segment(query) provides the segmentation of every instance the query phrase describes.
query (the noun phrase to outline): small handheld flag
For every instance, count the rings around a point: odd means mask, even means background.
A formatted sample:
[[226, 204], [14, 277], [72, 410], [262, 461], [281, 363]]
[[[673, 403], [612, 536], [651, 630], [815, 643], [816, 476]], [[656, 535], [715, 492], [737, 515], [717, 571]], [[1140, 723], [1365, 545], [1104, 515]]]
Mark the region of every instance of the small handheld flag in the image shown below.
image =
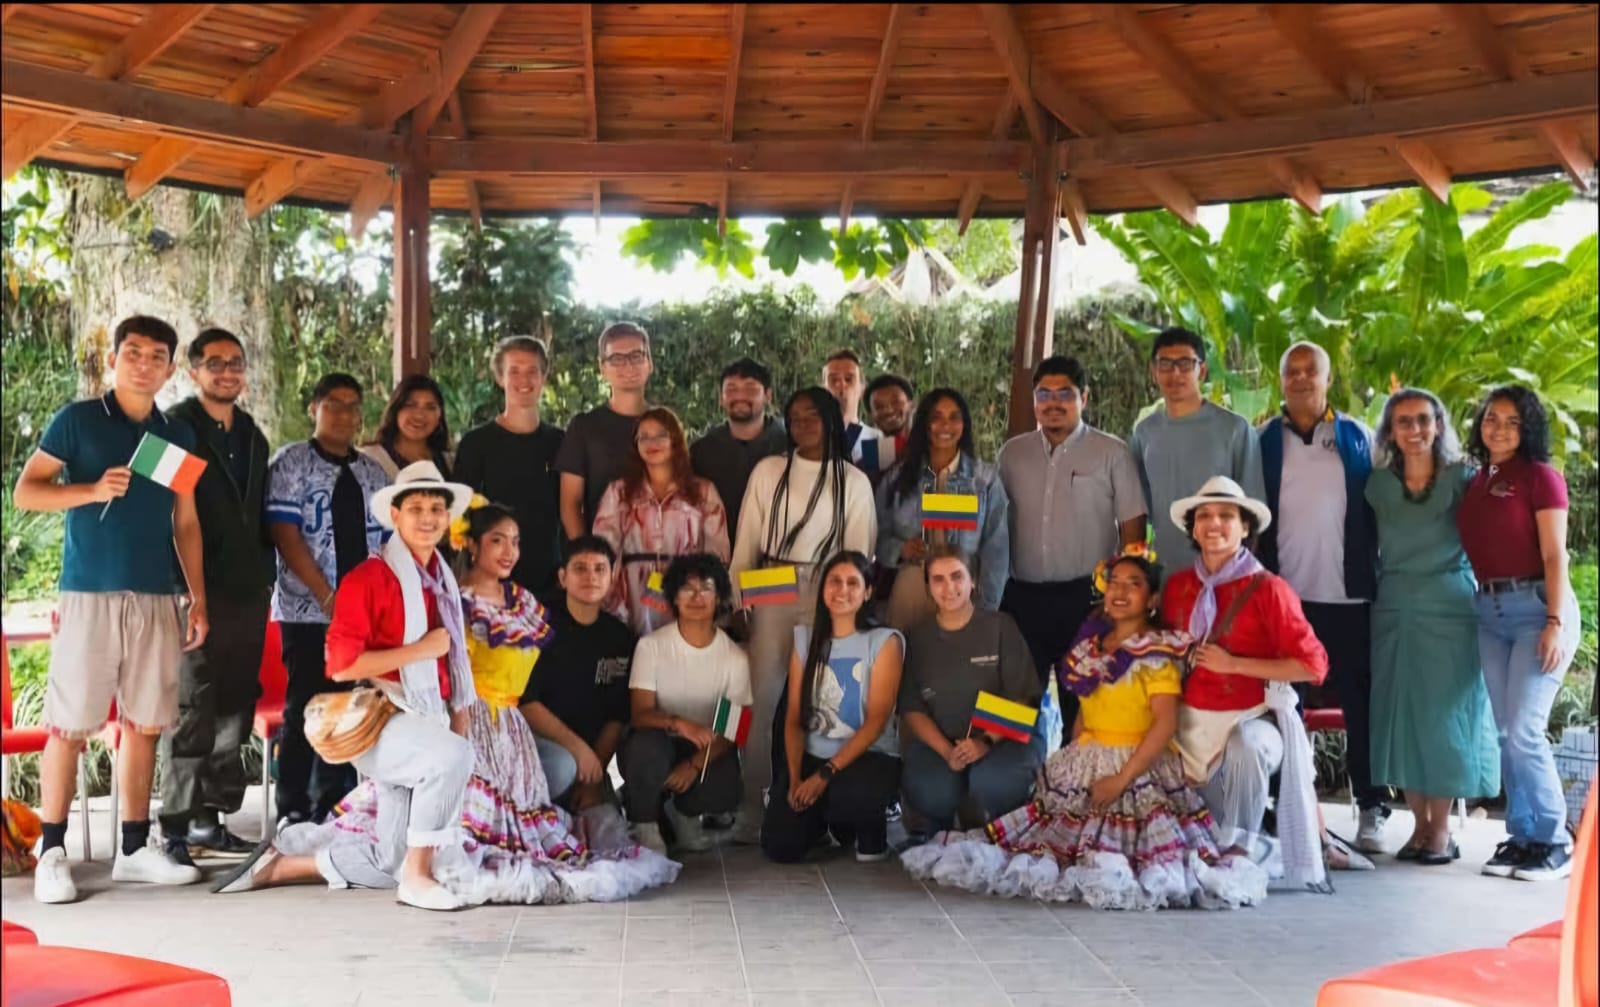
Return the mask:
[[797, 571], [794, 565], [770, 568], [742, 571], [739, 576], [739, 584], [743, 606], [790, 604], [799, 600]]
[[896, 462], [895, 443], [891, 437], [865, 438], [857, 441], [855, 452], [857, 465], [871, 476], [875, 477], [887, 471]]
[[649, 575], [641, 603], [646, 607], [661, 612], [669, 612], [669, 607], [663, 591], [663, 575], [659, 572], [654, 572]]
[[971, 721], [971, 729], [989, 732], [1025, 744], [1031, 740], [1039, 709], [1008, 700], [986, 691], [979, 691]]
[[[729, 698], [724, 697], [719, 700], [713, 719], [712, 729], [718, 736], [728, 739], [736, 748], [743, 748], [747, 742], [753, 718], [752, 707], [734, 705]], [[700, 778], [703, 784], [710, 759], [708, 750]]]
[[[128, 465], [132, 471], [180, 494], [191, 494], [207, 463], [195, 455], [147, 431], [141, 438]], [[115, 498], [107, 503], [100, 516], [102, 520]]]
[[979, 500], [975, 494], [944, 494], [923, 492], [921, 500], [922, 527], [926, 530], [941, 530], [978, 531]]

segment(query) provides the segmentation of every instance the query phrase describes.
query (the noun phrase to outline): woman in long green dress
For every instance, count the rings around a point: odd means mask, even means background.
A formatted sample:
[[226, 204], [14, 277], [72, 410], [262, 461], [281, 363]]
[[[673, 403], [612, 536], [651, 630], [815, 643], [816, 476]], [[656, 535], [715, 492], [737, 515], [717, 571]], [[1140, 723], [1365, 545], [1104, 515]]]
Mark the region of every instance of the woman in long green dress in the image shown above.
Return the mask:
[[1469, 477], [1442, 406], [1432, 393], [1406, 388], [1389, 398], [1377, 434], [1378, 460], [1364, 492], [1377, 517], [1381, 574], [1372, 619], [1372, 664], [1371, 751], [1373, 782], [1400, 787], [1417, 823], [1412, 835], [1396, 857], [1432, 865], [1447, 864], [1461, 854], [1449, 831], [1449, 810], [1454, 798], [1492, 797], [1499, 793], [1499, 758], [1494, 723], [1480, 664], [1473, 604], [1475, 584], [1454, 520]]

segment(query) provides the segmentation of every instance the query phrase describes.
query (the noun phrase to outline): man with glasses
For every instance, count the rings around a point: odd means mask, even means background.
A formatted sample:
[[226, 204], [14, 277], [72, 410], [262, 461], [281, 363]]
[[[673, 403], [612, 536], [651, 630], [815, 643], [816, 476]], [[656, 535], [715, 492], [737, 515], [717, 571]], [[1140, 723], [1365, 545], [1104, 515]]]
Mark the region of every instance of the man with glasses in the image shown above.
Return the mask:
[[370, 496], [389, 482], [379, 463], [354, 449], [362, 423], [362, 390], [357, 380], [346, 373], [324, 375], [313, 390], [309, 412], [315, 424], [313, 438], [280, 448], [269, 465], [266, 513], [271, 538], [280, 553], [272, 616], [279, 621], [288, 682], [278, 764], [277, 811], [284, 824], [324, 819], [357, 781], [350, 765], [330, 765], [315, 755], [304, 735], [304, 712], [307, 702], [318, 693], [350, 688], [354, 683], [337, 683], [326, 678], [323, 650], [338, 583], [382, 544], [382, 529], [370, 514]]
[[[1265, 494], [1258, 437], [1246, 418], [1206, 400], [1200, 389], [1206, 376], [1205, 343], [1198, 334], [1176, 327], [1160, 331], [1153, 345], [1150, 374], [1164, 399], [1155, 411], [1136, 424], [1129, 445], [1137, 462], [1149, 515], [1167, 515], [1171, 504], [1192, 494], [1209, 479], [1225, 475], [1240, 485], [1248, 498], [1262, 500]], [[1172, 521], [1155, 520], [1155, 550], [1167, 571], [1176, 571], [1191, 563], [1195, 555], [1193, 544]]]
[[[1052, 356], [1039, 362], [1033, 376], [1034, 410], [1039, 429], [1007, 440], [996, 461], [1009, 500], [1008, 517], [1011, 548], [1011, 574], [1000, 607], [1013, 617], [1026, 640], [1042, 685], [1048, 686], [1049, 669], [1069, 649], [1090, 609], [1093, 572], [1097, 564], [1123, 546], [1145, 539], [1146, 509], [1133, 456], [1122, 440], [1092, 427], [1082, 418], [1089, 396], [1084, 368], [1074, 357]], [[1072, 724], [1078, 709], [1075, 695], [1060, 696], [1063, 726]], [[1046, 741], [1054, 748], [1057, 732], [1046, 725]]]
[[560, 516], [567, 538], [571, 541], [589, 534], [601, 499], [610, 484], [623, 476], [626, 459], [635, 452], [633, 437], [637, 418], [647, 410], [646, 387], [653, 370], [648, 333], [633, 322], [619, 322], [609, 325], [597, 338], [601, 373], [612, 391], [607, 403], [572, 419], [555, 460], [560, 476]]
[[250, 737], [274, 573], [274, 559], [263, 518], [270, 446], [250, 415], [236, 404], [246, 389], [246, 361], [241, 341], [226, 329], [210, 328], [200, 332], [188, 347], [189, 374], [199, 392], [169, 409], [169, 417], [192, 428], [197, 455], [207, 463], [193, 494], [203, 536], [206, 591], [212, 631], [199, 649], [185, 653], [180, 664], [178, 723], [163, 733], [159, 754], [163, 764], [161, 825], [167, 848], [203, 855], [242, 857], [254, 846], [227, 831], [223, 816], [240, 810], [247, 786], [240, 750]]

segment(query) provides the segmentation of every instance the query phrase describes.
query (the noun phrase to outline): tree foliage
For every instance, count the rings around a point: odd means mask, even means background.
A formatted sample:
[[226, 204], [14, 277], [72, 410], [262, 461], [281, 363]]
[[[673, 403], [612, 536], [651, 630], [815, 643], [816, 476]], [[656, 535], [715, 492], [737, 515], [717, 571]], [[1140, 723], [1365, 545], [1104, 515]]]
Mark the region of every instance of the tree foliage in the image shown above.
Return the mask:
[[730, 269], [749, 279], [755, 276], [755, 262], [758, 255], [775, 271], [790, 277], [802, 262], [832, 262], [846, 278], [885, 276], [913, 247], [927, 243], [921, 222], [884, 218], [870, 224], [856, 222], [843, 229], [826, 229], [817, 218], [787, 218], [767, 226], [766, 239], [759, 251], [754, 247], [752, 235], [737, 222], [729, 219], [720, 235], [715, 221], [703, 218], [647, 219], [623, 232], [622, 251], [660, 271], [669, 271], [686, 259], [717, 271], [721, 279]]

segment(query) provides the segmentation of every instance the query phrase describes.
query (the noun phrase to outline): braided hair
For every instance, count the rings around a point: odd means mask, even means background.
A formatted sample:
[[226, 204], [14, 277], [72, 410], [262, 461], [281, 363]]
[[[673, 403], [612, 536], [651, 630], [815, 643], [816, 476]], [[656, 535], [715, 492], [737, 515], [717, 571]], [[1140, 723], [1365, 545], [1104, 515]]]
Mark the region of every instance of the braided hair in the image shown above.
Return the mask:
[[[764, 552], [771, 557], [787, 556], [794, 546], [802, 530], [814, 515], [826, 482], [831, 491], [832, 515], [828, 533], [819, 544], [811, 560], [818, 564], [842, 549], [844, 545], [846, 468], [850, 463], [845, 441], [845, 424], [840, 407], [830, 392], [820, 387], [812, 386], [795, 391], [785, 403], [784, 416], [787, 421], [796, 403], [804, 399], [816, 409], [823, 428], [821, 469], [799, 522], [789, 523], [789, 479], [797, 449], [791, 422], [783, 472], [775, 491], [764, 540]], [[787, 530], [780, 538], [778, 528], [786, 526]]]

